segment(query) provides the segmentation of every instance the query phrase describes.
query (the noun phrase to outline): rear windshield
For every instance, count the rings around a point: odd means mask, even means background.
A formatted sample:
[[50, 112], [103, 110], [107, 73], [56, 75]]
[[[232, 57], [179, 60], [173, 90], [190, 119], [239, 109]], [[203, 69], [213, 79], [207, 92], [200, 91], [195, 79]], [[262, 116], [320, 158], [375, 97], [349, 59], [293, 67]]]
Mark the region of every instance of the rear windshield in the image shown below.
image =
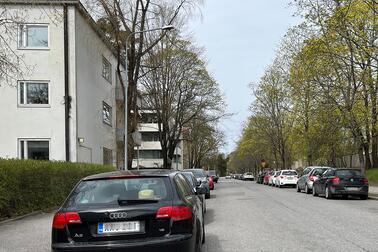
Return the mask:
[[316, 176], [321, 175], [328, 169], [326, 168], [316, 168], [315, 170], [314, 168], [313, 175]]
[[362, 175], [360, 171], [356, 170], [336, 170], [335, 173], [336, 176], [344, 177], [355, 176], [360, 176]]
[[163, 200], [170, 197], [168, 182], [169, 182], [167, 178], [160, 178], [143, 178], [121, 179], [108, 179], [104, 180], [82, 181], [71, 195], [68, 201], [68, 207], [76, 206], [95, 205], [118, 204], [119, 200]]
[[297, 172], [293, 171], [284, 171], [283, 170], [282, 175], [297, 175]]
[[191, 171], [197, 179], [198, 178], [206, 177], [206, 176], [203, 170], [191, 170]]
[[252, 173], [248, 172], [247, 171], [246, 175], [252, 175]]

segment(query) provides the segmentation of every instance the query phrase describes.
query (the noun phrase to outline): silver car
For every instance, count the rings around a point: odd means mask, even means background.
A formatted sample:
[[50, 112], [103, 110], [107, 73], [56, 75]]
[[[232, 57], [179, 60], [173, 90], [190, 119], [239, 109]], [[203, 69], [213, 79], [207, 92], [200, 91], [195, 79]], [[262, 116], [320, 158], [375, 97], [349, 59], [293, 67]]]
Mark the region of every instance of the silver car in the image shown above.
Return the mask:
[[314, 181], [317, 180], [317, 176], [323, 174], [326, 170], [330, 168], [331, 167], [313, 166], [309, 166], [311, 167], [306, 167], [303, 172], [303, 175], [298, 179], [296, 189], [297, 187], [297, 192], [301, 192], [303, 189], [306, 194], [307, 194], [311, 193], [313, 186]]

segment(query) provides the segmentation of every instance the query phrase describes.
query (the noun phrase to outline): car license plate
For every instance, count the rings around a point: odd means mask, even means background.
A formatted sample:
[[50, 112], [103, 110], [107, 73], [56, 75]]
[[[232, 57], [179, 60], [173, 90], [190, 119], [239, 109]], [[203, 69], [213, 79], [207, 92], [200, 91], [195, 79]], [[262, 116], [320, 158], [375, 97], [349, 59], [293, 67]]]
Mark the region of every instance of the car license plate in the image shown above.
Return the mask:
[[346, 190], [349, 191], [358, 191], [361, 189], [358, 187], [347, 187]]
[[287, 177], [288, 180], [292, 180], [294, 178], [292, 177]]
[[139, 221], [134, 221], [132, 222], [120, 222], [102, 223], [98, 223], [98, 234], [125, 233], [131, 233], [140, 232], [141, 228], [140, 223]]

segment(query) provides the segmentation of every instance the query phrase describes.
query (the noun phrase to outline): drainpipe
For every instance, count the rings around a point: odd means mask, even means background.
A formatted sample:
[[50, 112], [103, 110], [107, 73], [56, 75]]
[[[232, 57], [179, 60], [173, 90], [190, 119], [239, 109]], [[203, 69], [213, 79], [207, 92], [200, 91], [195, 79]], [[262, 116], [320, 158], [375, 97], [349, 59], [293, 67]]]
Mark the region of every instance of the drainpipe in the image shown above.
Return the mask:
[[68, 8], [66, 4], [63, 5], [64, 25], [64, 93], [65, 115], [65, 151], [66, 161], [69, 162], [70, 160], [70, 126], [69, 122], [71, 105], [71, 98], [69, 95], [69, 62], [68, 31]]

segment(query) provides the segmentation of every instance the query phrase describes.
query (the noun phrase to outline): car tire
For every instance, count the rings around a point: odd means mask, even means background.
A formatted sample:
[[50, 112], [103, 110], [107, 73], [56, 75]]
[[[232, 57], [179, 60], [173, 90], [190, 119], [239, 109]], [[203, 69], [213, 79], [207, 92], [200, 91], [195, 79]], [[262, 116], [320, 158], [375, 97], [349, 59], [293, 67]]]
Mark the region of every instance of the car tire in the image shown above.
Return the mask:
[[310, 193], [309, 189], [307, 184], [305, 184], [305, 193], [308, 194]]
[[328, 199], [332, 199], [333, 196], [331, 192], [330, 191], [329, 187], [327, 185], [326, 187], [325, 194], [325, 198]]
[[205, 199], [210, 199], [210, 193], [211, 192], [205, 194]]
[[299, 194], [301, 191], [301, 190], [298, 183], [296, 185], [296, 190]]
[[205, 244], [206, 240], [205, 228], [205, 224], [203, 222], [203, 233], [202, 240], [202, 244]]
[[362, 200], [367, 200], [368, 199], [368, 195], [361, 195], [360, 198]]
[[317, 195], [316, 190], [314, 186], [313, 185], [312, 194], [314, 197], [318, 196], [318, 193]]

